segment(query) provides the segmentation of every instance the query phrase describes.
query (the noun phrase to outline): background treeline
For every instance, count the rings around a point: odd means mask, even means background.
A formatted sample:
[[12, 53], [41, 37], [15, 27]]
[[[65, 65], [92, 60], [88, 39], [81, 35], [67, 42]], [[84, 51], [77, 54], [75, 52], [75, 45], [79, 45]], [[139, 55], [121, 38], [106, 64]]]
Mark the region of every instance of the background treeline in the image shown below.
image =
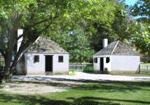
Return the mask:
[[[85, 1], [80, 8], [75, 8], [77, 12], [73, 12], [69, 14], [66, 18], [62, 18], [60, 21], [59, 26], [54, 27], [54, 29], [50, 29], [45, 35], [49, 36], [52, 40], [56, 41], [62, 47], [70, 53], [70, 61], [73, 62], [91, 62], [92, 60], [92, 55], [94, 54], [101, 49], [102, 49], [102, 39], [104, 38], [108, 38], [109, 42], [109, 43], [116, 40], [119, 40], [123, 42], [128, 45], [132, 46], [137, 51], [142, 54], [149, 54], [150, 52], [150, 36], [149, 15], [149, 9], [150, 2], [145, 0], [142, 0], [138, 2], [134, 6], [130, 7], [124, 3], [125, 1], [110, 0], [106, 0], [104, 3], [103, 0], [95, 0], [94, 5], [93, 2], [87, 1], [91, 3], [90, 4], [86, 3]], [[137, 16], [140, 15], [137, 20], [134, 16]], [[138, 7], [138, 5], [139, 4], [142, 6]], [[148, 9], [144, 10], [146, 7]], [[145, 15], [143, 11], [147, 12], [145, 13]], [[142, 7], [144, 8], [143, 10]]]

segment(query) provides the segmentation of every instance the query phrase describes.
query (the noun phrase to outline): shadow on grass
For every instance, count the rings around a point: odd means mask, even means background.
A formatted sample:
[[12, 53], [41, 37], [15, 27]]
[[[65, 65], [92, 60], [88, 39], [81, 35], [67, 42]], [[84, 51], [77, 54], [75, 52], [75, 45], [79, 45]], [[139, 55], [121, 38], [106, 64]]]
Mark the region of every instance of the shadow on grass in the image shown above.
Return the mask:
[[90, 73], [94, 73], [94, 70], [93, 65], [90, 64], [88, 65], [84, 68], [83, 72]]
[[[87, 99], [89, 100], [87, 100], [85, 97], [76, 99], [74, 98], [68, 98], [67, 100], [71, 99], [73, 100], [72, 102], [61, 100], [56, 100], [44, 97], [39, 95], [40, 96], [29, 96], [17, 95], [1, 94], [0, 95], [0, 101], [1, 99], [0, 103], [19, 104], [28, 105], [36, 105], [34, 104], [43, 105], [96, 105], [100, 104], [105, 105], [120, 105], [116, 103], [116, 104], [109, 102], [102, 102], [94, 101], [96, 100], [93, 98], [95, 97], [90, 97], [94, 100]], [[89, 97], [90, 98], [89, 96], [88, 99]]]
[[[99, 104], [108, 105], [120, 105], [120, 103], [115, 103], [117, 102], [115, 101], [122, 102], [127, 102], [131, 104], [131, 103], [134, 104], [150, 104], [150, 102], [146, 101], [133, 100], [121, 99], [114, 99], [99, 97], [83, 97], [77, 98], [77, 99], [73, 97], [69, 97], [68, 99], [72, 99], [74, 102], [75, 103], [80, 103], [81, 105], [85, 104], [85, 105], [89, 104], [87, 105], [95, 105]], [[115, 102], [113, 102], [114, 100]], [[106, 102], [103, 102], [104, 101]]]
[[84, 68], [83, 72], [93, 74], [111, 74], [107, 71], [104, 71], [94, 72], [94, 68], [93, 65], [90, 64], [88, 65]]
[[58, 100], [49, 98], [39, 95], [26, 96], [14, 94], [0, 94], [0, 101], [1, 99], [0, 103], [16, 104], [31, 105], [37, 105], [35, 104], [42, 105], [120, 105], [120, 103], [125, 102], [125, 103], [136, 104], [150, 104], [150, 102], [148, 101], [133, 100], [127, 99], [118, 99], [99, 97], [87, 97], [89, 96], [74, 98], [76, 97], [69, 97], [63, 100]]
[[[102, 105], [100, 104], [105, 105], [121, 105], [118, 103], [110, 102], [110, 100], [108, 100], [108, 102], [99, 102], [102, 100], [104, 100], [104, 98], [87, 97], [83, 97], [76, 99], [77, 98], [73, 98], [71, 97], [66, 100], [71, 100], [69, 99], [74, 100], [70, 102], [68, 101], [60, 100], [56, 100], [48, 98], [41, 96], [30, 96], [16, 95], [0, 94], [0, 100], [3, 100], [1, 101], [0, 102], [1, 103], [8, 103], [8, 102], [12, 104], [12, 103], [15, 104], [31, 105], [36, 105], [34, 104], [43, 105], [98, 105], [98, 104]], [[105, 99], [105, 100], [107, 101], [107, 99]], [[98, 101], [96, 101], [97, 99]]]
[[106, 91], [104, 92], [126, 92], [130, 91], [135, 92], [141, 90], [150, 91], [149, 86], [150, 88], [150, 82], [100, 82], [102, 83], [88, 84], [82, 85], [79, 87], [73, 87], [73, 89], [88, 90], [94, 90], [102, 92]]
[[0, 101], [1, 99], [0, 103], [4, 102], [2, 103], [9, 103], [7, 102], [15, 104], [16, 103], [17, 104], [32, 105], [37, 105], [35, 104], [42, 105], [70, 105], [70, 103], [66, 101], [60, 100], [55, 100], [47, 98], [43, 96], [38, 95], [34, 96], [33, 95], [29, 96], [31, 95], [27, 96], [14, 94], [13, 95], [11, 94], [0, 94]]
[[51, 86], [68, 88], [80, 90], [94, 90], [102, 92], [128, 92], [130, 91], [135, 92], [141, 90], [150, 91], [150, 82], [116, 82], [111, 81], [97, 82], [76, 82], [78, 81], [74, 82], [76, 81], [72, 82], [63, 82], [59, 81], [61, 82], [43, 82], [45, 83], [41, 82], [42, 83], [36, 82], [27, 82], [25, 83], [29, 83], [44, 84], [50, 86]]

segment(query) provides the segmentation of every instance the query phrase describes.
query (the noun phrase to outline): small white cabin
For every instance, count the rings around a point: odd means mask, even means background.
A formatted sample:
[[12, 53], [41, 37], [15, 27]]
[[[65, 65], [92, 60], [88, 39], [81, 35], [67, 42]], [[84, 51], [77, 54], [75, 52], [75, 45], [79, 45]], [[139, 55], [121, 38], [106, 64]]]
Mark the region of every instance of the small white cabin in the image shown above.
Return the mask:
[[35, 43], [26, 51], [18, 62], [16, 69], [17, 73], [17, 74], [28, 75], [35, 75], [52, 74], [68, 74], [69, 72], [69, 53], [62, 48], [56, 43], [48, 38], [43, 38], [39, 37]]
[[[113, 73], [111, 74], [120, 73], [135, 73], [139, 72], [140, 58], [139, 54], [136, 53], [131, 47], [127, 46], [121, 42], [119, 41], [115, 41], [111, 43], [107, 46], [107, 45], [108, 44], [104, 45], [104, 48], [95, 54], [93, 57], [94, 61], [93, 59], [94, 71], [96, 72]], [[104, 41], [106, 43], [109, 41], [106, 41], [108, 40]]]

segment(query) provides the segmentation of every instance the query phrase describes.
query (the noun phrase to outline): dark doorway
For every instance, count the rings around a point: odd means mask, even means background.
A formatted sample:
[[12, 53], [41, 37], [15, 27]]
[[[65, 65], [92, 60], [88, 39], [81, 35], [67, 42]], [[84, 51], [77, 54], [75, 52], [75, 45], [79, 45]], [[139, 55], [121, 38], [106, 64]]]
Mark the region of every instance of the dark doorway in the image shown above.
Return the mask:
[[100, 71], [103, 71], [104, 69], [104, 58], [100, 58]]
[[53, 70], [53, 56], [51, 55], [46, 55], [45, 58], [45, 71], [48, 72], [52, 72]]

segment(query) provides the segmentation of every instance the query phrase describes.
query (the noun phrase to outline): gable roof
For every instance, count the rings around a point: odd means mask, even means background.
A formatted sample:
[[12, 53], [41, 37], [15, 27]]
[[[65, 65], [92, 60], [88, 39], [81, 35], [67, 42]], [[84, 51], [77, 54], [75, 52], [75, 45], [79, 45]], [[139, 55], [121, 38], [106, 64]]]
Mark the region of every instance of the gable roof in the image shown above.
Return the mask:
[[139, 56], [139, 54], [135, 52], [132, 48], [126, 45], [119, 41], [115, 41], [111, 43], [106, 47], [101, 50], [95, 54], [95, 56], [100, 55], [126, 55], [135, 56]]
[[29, 53], [46, 53], [49, 54], [47, 53], [54, 54], [67, 54], [69, 53], [62, 48], [55, 42], [51, 40], [48, 38], [43, 38], [39, 37], [35, 42], [35, 43], [32, 44], [30, 48], [29, 46], [29, 49], [26, 51]]

